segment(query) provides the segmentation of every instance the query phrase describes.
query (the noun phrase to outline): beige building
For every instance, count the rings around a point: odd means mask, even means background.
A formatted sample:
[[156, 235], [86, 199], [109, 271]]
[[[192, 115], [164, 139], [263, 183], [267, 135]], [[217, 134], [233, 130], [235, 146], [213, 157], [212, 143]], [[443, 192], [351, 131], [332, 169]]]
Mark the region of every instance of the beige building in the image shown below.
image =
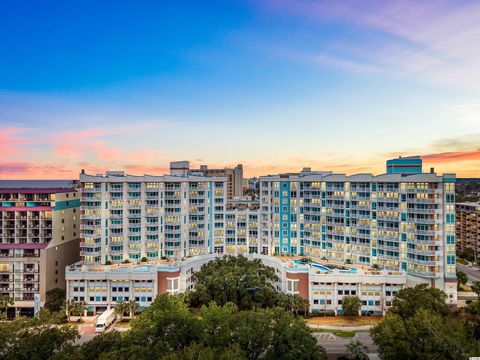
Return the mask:
[[47, 291], [56, 288], [65, 288], [65, 267], [79, 260], [79, 248], [80, 224], [79, 207], [80, 203], [79, 196], [74, 187], [74, 183], [70, 181], [43, 180], [23, 181], [0, 181], [0, 294], [8, 296], [15, 302], [9, 308], [7, 312], [9, 318], [21, 315], [33, 315], [36, 310], [45, 304]]
[[192, 175], [199, 175], [207, 177], [227, 177], [227, 198], [242, 197], [244, 184], [243, 179], [243, 168], [242, 164], [238, 164], [235, 168], [227, 168], [229, 167], [215, 169], [211, 169], [206, 165], [201, 165], [199, 169], [190, 169], [188, 161], [170, 162], [170, 174], [184, 176], [189, 174]]
[[456, 203], [456, 243], [457, 253], [466, 253], [471, 252], [476, 259], [479, 259], [480, 241], [480, 203], [472, 202]]

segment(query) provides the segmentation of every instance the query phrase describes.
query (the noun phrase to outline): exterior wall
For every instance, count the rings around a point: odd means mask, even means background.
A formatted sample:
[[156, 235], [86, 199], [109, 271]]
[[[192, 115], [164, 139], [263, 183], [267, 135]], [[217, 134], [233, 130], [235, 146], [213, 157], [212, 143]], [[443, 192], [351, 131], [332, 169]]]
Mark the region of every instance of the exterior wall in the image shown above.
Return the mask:
[[[405, 272], [399, 271], [365, 271], [360, 268], [356, 268], [350, 272], [335, 270], [325, 272], [311, 266], [299, 265], [273, 257], [253, 254], [246, 256], [251, 259], [260, 259], [265, 265], [273, 268], [279, 279], [274, 285], [277, 290], [291, 294], [296, 294], [310, 301], [310, 311], [332, 311], [336, 313], [341, 313], [341, 303], [343, 296], [358, 294], [364, 303], [362, 307], [363, 312], [382, 313], [390, 304], [396, 291], [404, 287], [407, 281]], [[168, 263], [141, 265], [114, 265], [110, 266], [82, 265], [78, 264], [67, 267], [66, 272], [68, 299], [86, 301], [92, 311], [108, 308], [115, 305], [118, 300], [119, 292], [112, 289], [120, 287], [129, 287], [129, 294], [122, 293], [122, 300], [139, 299], [135, 296], [137, 284], [142, 281], [150, 281], [147, 286], [155, 288], [147, 294], [149, 301], [139, 301], [142, 307], [148, 306], [158, 294], [166, 293], [175, 294], [188, 291], [192, 289], [191, 277], [193, 273], [199, 271], [202, 265], [216, 258], [218, 255], [211, 254], [189, 258], [180, 263]]]
[[462, 252], [471, 251], [477, 260], [480, 256], [480, 203], [456, 203], [456, 248], [457, 252]]
[[184, 257], [213, 253], [214, 243], [224, 243], [224, 217], [226, 202], [226, 178], [214, 178], [195, 176], [171, 176], [155, 177], [146, 175], [141, 177], [107, 173], [107, 176], [92, 176], [80, 174], [82, 197], [81, 215], [82, 219], [82, 260], [88, 263], [104, 263], [108, 261], [119, 263], [125, 260], [138, 263], [144, 257], [151, 261], [165, 257], [180, 259]]
[[66, 181], [0, 181], [0, 293], [14, 298], [13, 315], [21, 314], [28, 315], [33, 314], [34, 302], [34, 295], [40, 295], [40, 306], [44, 304], [47, 291], [56, 287], [65, 288], [64, 271], [65, 265], [79, 260], [78, 252], [79, 234], [79, 204], [78, 195], [72, 187], [73, 183]]
[[[375, 176], [368, 174], [347, 176], [328, 173], [303, 173], [260, 177], [261, 247], [270, 254], [299, 255], [313, 256], [368, 266], [375, 264], [386, 270], [403, 270], [428, 282], [432, 280], [442, 284], [455, 280], [455, 249], [452, 245], [455, 237], [455, 219], [454, 208], [455, 176], [450, 174], [439, 176], [435, 174], [390, 174]], [[455, 298], [456, 293], [444, 287]]]
[[168, 280], [174, 280], [178, 281], [180, 274], [180, 270], [176, 270], [178, 271], [167, 272], [169, 271], [158, 271], [158, 276], [157, 283], [158, 291], [157, 289], [158, 294], [162, 294], [168, 292], [173, 294], [174, 293], [178, 292], [178, 286], [174, 287], [170, 286], [168, 286]]
[[413, 156], [411, 157], [400, 157], [395, 159], [387, 160], [386, 167], [387, 173], [408, 174], [422, 174], [422, 159], [418, 156]]

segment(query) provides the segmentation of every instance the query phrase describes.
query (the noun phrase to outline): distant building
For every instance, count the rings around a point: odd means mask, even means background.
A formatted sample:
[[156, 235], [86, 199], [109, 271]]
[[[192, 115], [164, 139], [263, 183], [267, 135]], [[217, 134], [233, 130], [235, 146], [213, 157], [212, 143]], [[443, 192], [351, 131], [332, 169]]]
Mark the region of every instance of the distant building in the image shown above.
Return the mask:
[[388, 174], [422, 174], [422, 159], [418, 156], [411, 156], [409, 157], [401, 157], [393, 159], [387, 160], [386, 165], [386, 170]]
[[457, 253], [472, 253], [475, 259], [479, 259], [480, 255], [480, 202], [465, 202], [456, 204], [456, 241]]
[[188, 161], [170, 162], [170, 175], [186, 176], [187, 175], [197, 175], [208, 177], [227, 177], [227, 198], [239, 197], [243, 197], [243, 166], [240, 164], [233, 168], [227, 168], [229, 167], [214, 169], [209, 169], [207, 165], [201, 165], [199, 169], [190, 169]]
[[[80, 216], [79, 212], [80, 198], [71, 181], [0, 181], [0, 294], [11, 297], [15, 302], [7, 310], [9, 318], [19, 315], [33, 315], [35, 306], [44, 306], [46, 298], [46, 292], [54, 288], [65, 288], [65, 267], [79, 260]], [[35, 305], [35, 295], [39, 296], [39, 304]]]

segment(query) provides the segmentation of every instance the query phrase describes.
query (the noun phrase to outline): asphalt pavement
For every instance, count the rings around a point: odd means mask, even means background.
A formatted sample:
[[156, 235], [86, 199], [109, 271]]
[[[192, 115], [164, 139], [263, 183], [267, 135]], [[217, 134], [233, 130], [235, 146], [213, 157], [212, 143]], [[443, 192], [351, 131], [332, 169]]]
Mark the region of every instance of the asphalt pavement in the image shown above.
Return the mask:
[[346, 347], [351, 341], [358, 340], [368, 348], [368, 353], [370, 360], [378, 359], [378, 349], [370, 336], [368, 332], [358, 332], [354, 337], [350, 338], [345, 338], [336, 336], [330, 333], [324, 332], [316, 332], [312, 334], [317, 338], [318, 343], [323, 346], [328, 354], [347, 354], [348, 352]]
[[463, 265], [459, 263], [456, 264], [457, 270], [463, 271], [466, 275], [467, 275], [469, 279], [468, 283], [472, 283], [476, 281], [480, 281], [480, 269], [469, 266]]

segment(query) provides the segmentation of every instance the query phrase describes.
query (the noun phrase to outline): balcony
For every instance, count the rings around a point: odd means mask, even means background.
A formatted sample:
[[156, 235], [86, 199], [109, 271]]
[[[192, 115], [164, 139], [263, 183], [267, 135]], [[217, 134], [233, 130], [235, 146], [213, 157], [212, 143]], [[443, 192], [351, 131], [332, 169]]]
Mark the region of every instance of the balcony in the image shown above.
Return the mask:
[[437, 278], [441, 275], [439, 273], [433, 272], [428, 272], [411, 269], [408, 269], [407, 272], [409, 274], [423, 277], [432, 278]]
[[407, 198], [407, 203], [420, 204], [434, 204], [441, 201], [434, 199], [433, 199], [415, 198]]
[[83, 220], [100, 220], [101, 218], [101, 214], [80, 214], [80, 219]]
[[99, 250], [89, 251], [80, 251], [80, 256], [96, 256], [101, 255], [101, 249], [97, 249]]
[[81, 224], [80, 227], [81, 230], [94, 230], [99, 228], [100, 226], [101, 228], [101, 223], [97, 223], [99, 224]]
[[437, 261], [433, 260], [427, 260], [411, 259], [407, 259], [408, 262], [411, 263], [419, 265], [430, 266], [440, 265], [440, 261], [438, 259]]

